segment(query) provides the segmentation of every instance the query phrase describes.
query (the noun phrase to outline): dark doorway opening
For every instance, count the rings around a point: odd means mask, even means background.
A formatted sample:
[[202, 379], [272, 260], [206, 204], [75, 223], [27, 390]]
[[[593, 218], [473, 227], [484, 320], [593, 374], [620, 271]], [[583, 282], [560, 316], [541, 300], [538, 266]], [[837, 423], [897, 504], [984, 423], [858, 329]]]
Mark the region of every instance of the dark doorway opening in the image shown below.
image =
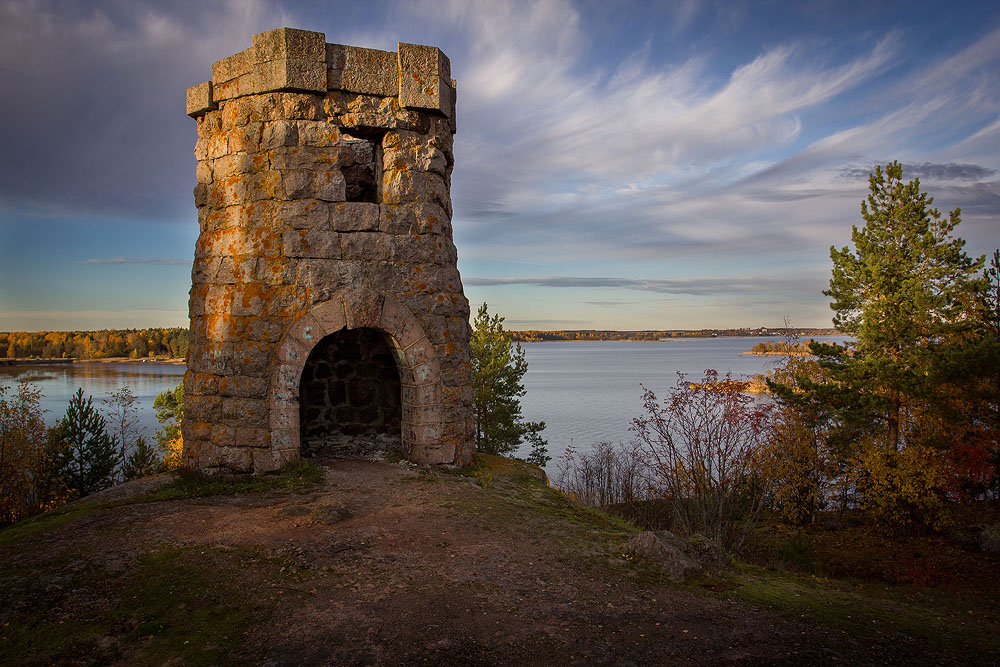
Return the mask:
[[311, 352], [304, 366], [300, 387], [300, 439], [302, 456], [309, 457], [323, 455], [342, 457], [362, 457], [399, 448], [402, 410], [400, 376], [391, 345], [386, 335], [376, 329], [359, 328], [341, 330], [322, 339]]

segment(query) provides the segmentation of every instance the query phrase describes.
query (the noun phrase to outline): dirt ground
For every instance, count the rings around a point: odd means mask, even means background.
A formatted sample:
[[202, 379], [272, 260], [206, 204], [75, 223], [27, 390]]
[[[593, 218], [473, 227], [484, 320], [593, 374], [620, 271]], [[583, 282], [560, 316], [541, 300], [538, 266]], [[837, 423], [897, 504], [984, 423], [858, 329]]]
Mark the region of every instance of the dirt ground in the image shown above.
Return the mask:
[[[854, 632], [750, 604], [707, 587], [670, 585], [653, 565], [622, 556], [626, 527], [573, 505], [520, 468], [467, 474], [368, 461], [330, 460], [322, 464], [324, 483], [296, 492], [272, 492], [120, 505], [76, 516], [59, 525], [0, 544], [0, 664], [68, 664], [443, 665], [908, 664], [969, 664], [969, 657], [939, 651], [906, 634], [876, 625]], [[146, 480], [109, 491], [101, 502], [116, 502], [152, 490], [159, 482]]]

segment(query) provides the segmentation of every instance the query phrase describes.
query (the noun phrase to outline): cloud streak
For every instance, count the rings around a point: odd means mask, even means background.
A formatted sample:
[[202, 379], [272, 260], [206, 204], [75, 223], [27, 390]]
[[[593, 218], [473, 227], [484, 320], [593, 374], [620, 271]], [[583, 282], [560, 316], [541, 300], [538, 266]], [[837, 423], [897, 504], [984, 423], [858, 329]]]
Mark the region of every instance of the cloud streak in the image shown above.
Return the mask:
[[144, 258], [122, 257], [107, 259], [90, 259], [74, 262], [75, 264], [88, 265], [155, 265], [186, 266], [191, 264], [190, 260], [177, 258]]
[[[750, 293], [771, 289], [789, 289], [788, 281], [771, 278], [753, 277], [719, 278], [647, 279], [557, 276], [542, 277], [466, 277], [463, 282], [467, 285], [492, 287], [518, 285], [553, 288], [613, 288], [665, 294], [704, 296], [718, 294], [727, 294]], [[621, 305], [616, 302], [587, 302], [602, 305]]]

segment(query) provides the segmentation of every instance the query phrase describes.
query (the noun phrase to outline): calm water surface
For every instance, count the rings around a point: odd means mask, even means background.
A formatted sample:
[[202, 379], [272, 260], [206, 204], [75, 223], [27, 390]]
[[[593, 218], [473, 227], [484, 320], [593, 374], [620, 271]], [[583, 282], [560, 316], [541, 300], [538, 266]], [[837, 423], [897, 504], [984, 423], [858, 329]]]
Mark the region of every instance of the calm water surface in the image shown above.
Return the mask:
[[0, 386], [12, 387], [25, 378], [42, 391], [42, 408], [46, 410], [45, 419], [50, 426], [63, 416], [70, 398], [81, 387], [86, 395], [92, 396], [95, 407], [103, 407], [102, 398], [124, 386], [129, 386], [140, 410], [139, 416], [147, 438], [151, 438], [158, 426], [153, 409], [153, 402], [157, 394], [175, 387], [182, 381], [185, 370], [184, 364], [147, 363], [141, 362], [86, 362], [69, 364], [9, 366], [0, 366]]
[[[641, 413], [641, 383], [663, 397], [676, 380], [677, 371], [685, 373], [692, 379], [699, 379], [706, 368], [748, 376], [775, 367], [783, 357], [758, 357], [742, 354], [767, 337], [717, 338], [668, 340], [657, 342], [585, 341], [522, 343], [528, 363], [522, 412], [527, 420], [543, 420], [548, 424], [543, 436], [549, 441], [549, 452], [555, 461], [571, 443], [580, 450], [602, 440], [617, 441], [628, 440], [630, 421]], [[25, 377], [41, 388], [47, 423], [52, 423], [64, 414], [69, 399], [79, 386], [99, 404], [109, 393], [127, 384], [140, 402], [142, 423], [151, 437], [157, 426], [151, 404], [158, 393], [173, 388], [183, 379], [184, 365], [115, 362], [0, 367], [0, 386], [12, 386]], [[820, 339], [843, 341], [840, 337]], [[556, 472], [552, 462], [548, 472]]]
[[[778, 366], [784, 358], [780, 356], [755, 356], [743, 354], [757, 343], [767, 340], [779, 341], [780, 337], [722, 337], [712, 338], [673, 339], [655, 342], [605, 341], [582, 341], [522, 343], [529, 369], [524, 379], [526, 394], [522, 402], [524, 417], [529, 420], [544, 420], [548, 426], [542, 434], [547, 440], [553, 461], [548, 467], [550, 474], [556, 471], [555, 462], [569, 445], [583, 451], [599, 441], [626, 441], [630, 439], [629, 427], [633, 419], [641, 414], [642, 384], [663, 399], [677, 380], [677, 372], [685, 373], [690, 381], [700, 379], [706, 369], [715, 369], [721, 376], [728, 371], [735, 376], [750, 376]], [[843, 342], [845, 337], [823, 337], [816, 340]]]

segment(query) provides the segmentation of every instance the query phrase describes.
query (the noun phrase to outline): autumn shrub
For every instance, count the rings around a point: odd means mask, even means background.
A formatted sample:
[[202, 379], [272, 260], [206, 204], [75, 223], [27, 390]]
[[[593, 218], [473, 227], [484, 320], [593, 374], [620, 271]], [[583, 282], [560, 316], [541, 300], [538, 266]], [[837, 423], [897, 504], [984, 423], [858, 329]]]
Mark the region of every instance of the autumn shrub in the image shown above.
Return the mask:
[[21, 382], [14, 394], [8, 397], [9, 388], [0, 387], [0, 526], [12, 523], [33, 512], [38, 503], [35, 497], [33, 479], [42, 459], [46, 437], [46, 430], [40, 406], [40, 392], [26, 382]]
[[860, 443], [850, 463], [849, 477], [858, 494], [861, 507], [878, 524], [884, 527], [898, 529], [913, 525], [920, 525], [939, 530], [949, 523], [945, 500], [948, 478], [946, 461], [942, 453], [930, 448], [914, 444], [898, 450], [873, 439], [865, 438]]
[[889, 565], [889, 576], [899, 583], [908, 585], [928, 588], [950, 584], [953, 578], [951, 573], [934, 559], [925, 557], [901, 557], [893, 560]]
[[652, 493], [671, 500], [674, 524], [687, 535], [700, 533], [715, 540], [727, 550], [738, 551], [758, 519], [766, 489], [765, 481], [759, 473], [759, 452], [771, 438], [773, 405], [748, 396], [728, 372], [722, 379], [714, 370], [707, 370], [701, 383], [691, 383], [679, 372], [676, 384], [661, 404], [652, 391], [645, 388], [643, 402], [645, 414], [633, 421], [636, 449], [648, 471]]
[[770, 440], [763, 445], [759, 458], [760, 471], [770, 490], [770, 505], [782, 521], [795, 525], [804, 525], [810, 523], [819, 511], [825, 509], [833, 495], [838, 473], [836, 462], [827, 444], [821, 425], [809, 415], [790, 406], [784, 406], [776, 411]]
[[162, 468], [166, 471], [174, 471], [182, 468], [183, 438], [179, 433], [174, 439], [167, 441], [164, 445], [164, 453], [162, 461]]
[[626, 444], [603, 441], [595, 444], [590, 452], [578, 452], [574, 447], [569, 447], [559, 461], [557, 483], [562, 489], [572, 494], [580, 501], [591, 506], [605, 508], [612, 505], [640, 501], [648, 496], [648, 481], [643, 464], [634, 447]]
[[51, 438], [42, 416], [44, 412], [40, 406], [41, 392], [27, 381], [22, 381], [11, 395], [8, 388], [0, 387], [0, 526], [12, 523], [65, 502], [68, 494], [58, 475], [59, 442]]

